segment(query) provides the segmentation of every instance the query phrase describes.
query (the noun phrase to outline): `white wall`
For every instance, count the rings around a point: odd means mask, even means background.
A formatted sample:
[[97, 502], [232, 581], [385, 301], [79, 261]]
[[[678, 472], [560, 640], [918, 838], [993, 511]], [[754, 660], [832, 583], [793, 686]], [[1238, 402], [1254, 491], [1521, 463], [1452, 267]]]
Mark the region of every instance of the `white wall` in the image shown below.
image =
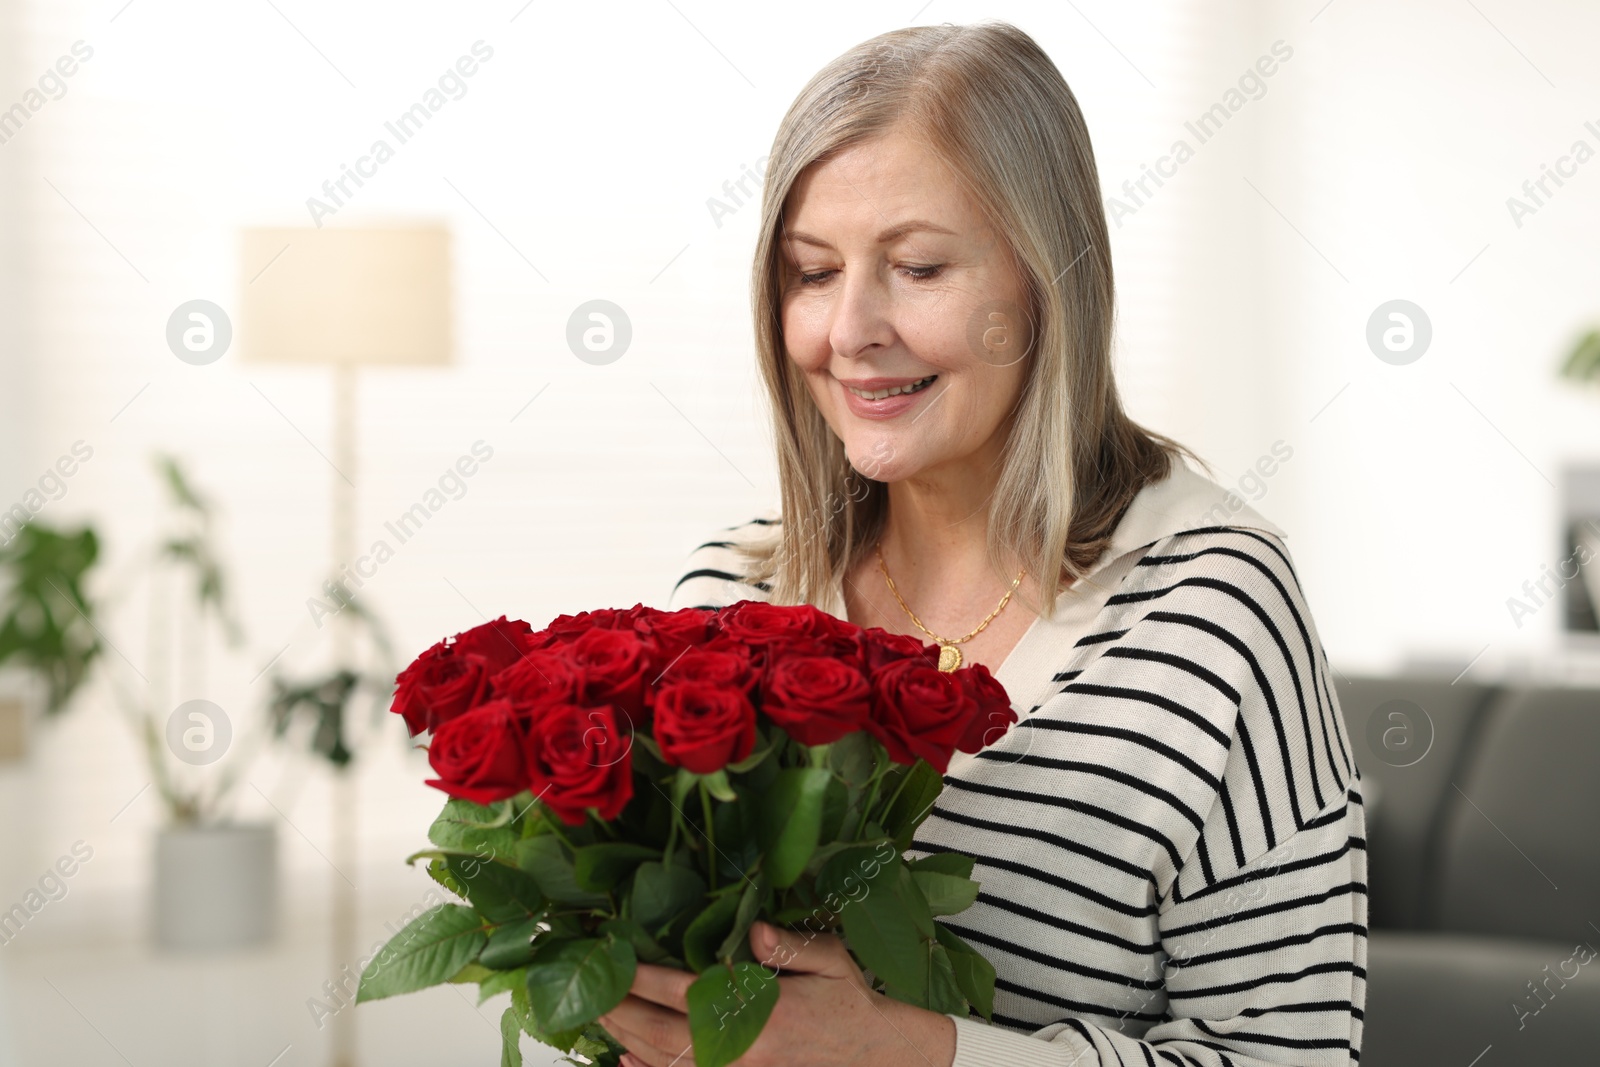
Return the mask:
[[[332, 221], [446, 218], [455, 232], [458, 365], [447, 370], [374, 370], [362, 380], [358, 536], [363, 546], [480, 438], [495, 457], [363, 590], [407, 653], [501, 611], [535, 621], [601, 604], [663, 603], [687, 553], [714, 531], [774, 502], [776, 490], [749, 342], [747, 278], [756, 208], [747, 205], [717, 226], [705, 202], [764, 152], [794, 93], [823, 61], [911, 14], [835, 3], [788, 26], [745, 6], [629, 4], [617, 8], [399, 5], [165, 5], [25, 4], [24, 72], [40, 71], [82, 39], [94, 55], [0, 152], [4, 180], [23, 191], [8, 214], [33, 228], [34, 338], [7, 370], [7, 389], [26, 395], [35, 426], [7, 459], [7, 499], [80, 438], [95, 452], [40, 519], [101, 523], [110, 571], [123, 575], [159, 523], [161, 495], [148, 464], [153, 449], [178, 451], [217, 502], [252, 642], [246, 655], [213, 657], [205, 679], [167, 698], [208, 697], [243, 724], [257, 716], [266, 680], [251, 681], [284, 645], [283, 665], [312, 668], [329, 652], [306, 607], [327, 566], [331, 384], [326, 373], [222, 360], [203, 368], [180, 363], [164, 345], [164, 323], [178, 303], [201, 297], [231, 308], [242, 284], [233, 235], [244, 225], [309, 223], [306, 202], [479, 39], [495, 51], [466, 86]], [[106, 906], [58, 925], [62, 938], [138, 928], [150, 835], [162, 815], [103, 685], [42, 737], [34, 764], [39, 813], [30, 820], [33, 870], [85, 835], [100, 852], [84, 890], [109, 893]], [[1111, 38], [1124, 38], [1156, 90], [1072, 10], [941, 5], [928, 19], [1012, 18], [1037, 35], [1078, 89], [1109, 171], [1127, 170], [1162, 127], [1193, 63], [1179, 23], [1152, 23], [1107, 6], [1092, 16]], [[1125, 235], [1126, 387], [1141, 417], [1162, 426], [1171, 407], [1174, 230], [1155, 225]], [[366, 773], [362, 857], [345, 862], [366, 891], [405, 895], [398, 859], [416, 845], [438, 800], [392, 721]], [[283, 841], [291, 883], [316, 907], [327, 880], [325, 785], [318, 771], [269, 752], [238, 797], [242, 816], [289, 820]], [[594, 296], [621, 303], [634, 321], [633, 347], [620, 362], [597, 368], [574, 359], [563, 341], [569, 311]], [[113, 613], [108, 665], [137, 691], [152, 673], [141, 609]]]
[[[167, 315], [189, 298], [236, 301], [238, 227], [309, 222], [305, 203], [479, 39], [495, 51], [467, 86], [335, 219], [446, 218], [455, 231], [458, 365], [448, 370], [373, 371], [363, 379], [358, 536], [365, 543], [479, 438], [495, 458], [365, 589], [407, 652], [501, 611], [535, 621], [597, 604], [663, 603], [685, 553], [712, 531], [773, 503], [776, 489], [749, 347], [747, 276], [755, 208], [715, 225], [704, 203], [766, 150], [780, 115], [808, 75], [840, 50], [913, 16], [912, 7], [835, 3], [772, 11], [737, 3], [493, 6], [14, 2], [24, 27], [0, 106], [80, 39], [95, 55], [0, 153], [9, 272], [4, 305], [32, 310], [31, 326], [6, 318], [4, 504], [81, 437], [96, 453], [42, 517], [101, 523], [112, 569], [124, 568], [157, 519], [151, 450], [178, 450], [217, 500], [253, 642], [247, 654], [214, 662], [202, 693], [247, 720], [260, 705], [258, 671], [283, 646], [286, 665], [315, 666], [328, 652], [305, 607], [326, 565], [330, 381], [321, 371], [176, 361], [162, 339]], [[1119, 373], [1136, 417], [1193, 445], [1231, 482], [1281, 439], [1295, 450], [1256, 506], [1286, 528], [1326, 646], [1346, 668], [1384, 666], [1415, 650], [1494, 657], [1554, 644], [1555, 607], [1514, 629], [1503, 602], [1556, 554], [1554, 483], [1563, 460], [1600, 453], [1600, 401], [1558, 388], [1552, 373], [1561, 346], [1600, 309], [1596, 162], [1519, 230], [1503, 201], [1600, 119], [1591, 56], [1600, 14], [1584, 3], [1368, 3], [964, 4], [934, 0], [917, 21], [1009, 18], [1036, 35], [1067, 75], [1087, 113], [1108, 194], [1153, 162], [1278, 39], [1294, 49], [1254, 99], [1113, 234], [1122, 292]], [[78, 836], [100, 835], [105, 891], [137, 891], [158, 810], [147, 795], [112, 823], [108, 820], [147, 780], [102, 688], [40, 741], [33, 869]], [[392, 724], [369, 773], [362, 877], [382, 888], [435, 802]], [[317, 774], [274, 756], [252, 778], [288, 813], [287, 867], [313, 897], [323, 886], [326, 829]], [[619, 302], [634, 320], [633, 350], [609, 367], [581, 364], [562, 341], [570, 309], [593, 296]], [[1418, 301], [1434, 320], [1433, 349], [1407, 368], [1384, 365], [1364, 345], [1366, 316], [1395, 295]], [[131, 663], [144, 662], [138, 616], [124, 612], [109, 631]], [[247, 788], [244, 814], [277, 817]]]

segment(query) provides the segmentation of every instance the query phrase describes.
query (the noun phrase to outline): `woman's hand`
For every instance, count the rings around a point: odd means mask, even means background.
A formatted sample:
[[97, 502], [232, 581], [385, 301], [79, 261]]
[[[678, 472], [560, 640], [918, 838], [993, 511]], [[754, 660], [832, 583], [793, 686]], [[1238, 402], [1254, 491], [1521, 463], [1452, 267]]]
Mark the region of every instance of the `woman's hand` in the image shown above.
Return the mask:
[[[867, 1064], [884, 1067], [950, 1067], [955, 1053], [955, 1025], [948, 1016], [899, 1002], [872, 991], [842, 942], [833, 935], [807, 935], [756, 922], [750, 932], [750, 943], [757, 960], [782, 971], [778, 1003], [756, 1043], [738, 1062], [739, 1067], [850, 1067]], [[663, 967], [640, 963], [629, 995], [598, 1022], [630, 1052], [621, 1061], [628, 1067], [693, 1067], [686, 997], [695, 975]]]

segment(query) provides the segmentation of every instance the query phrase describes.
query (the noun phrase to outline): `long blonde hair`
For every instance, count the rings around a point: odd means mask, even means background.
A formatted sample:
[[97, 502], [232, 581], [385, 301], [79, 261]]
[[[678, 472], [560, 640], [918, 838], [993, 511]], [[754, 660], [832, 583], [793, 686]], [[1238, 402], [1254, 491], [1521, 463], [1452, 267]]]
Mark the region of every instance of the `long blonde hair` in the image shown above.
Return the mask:
[[785, 352], [781, 327], [783, 208], [794, 184], [809, 166], [904, 123], [949, 164], [1007, 242], [1024, 279], [1033, 348], [987, 515], [989, 561], [1000, 575], [1009, 551], [1032, 576], [1056, 575], [1056, 587], [1041, 579], [1044, 602], [1030, 607], [1047, 618], [1053, 614], [1055, 593], [1100, 558], [1128, 504], [1144, 485], [1165, 478], [1177, 453], [1206, 465], [1183, 445], [1135, 424], [1125, 413], [1112, 376], [1114, 289], [1108, 235], [1090, 139], [1076, 100], [1056, 66], [1028, 34], [1004, 22], [900, 28], [863, 42], [824, 66], [802, 90], [779, 125], [765, 171], [759, 241], [753, 263], [752, 299], [759, 364], [773, 415], [783, 518], [773, 537], [744, 547], [748, 580], [767, 583], [774, 603], [823, 603], [879, 536], [887, 515], [887, 485], [857, 475]]

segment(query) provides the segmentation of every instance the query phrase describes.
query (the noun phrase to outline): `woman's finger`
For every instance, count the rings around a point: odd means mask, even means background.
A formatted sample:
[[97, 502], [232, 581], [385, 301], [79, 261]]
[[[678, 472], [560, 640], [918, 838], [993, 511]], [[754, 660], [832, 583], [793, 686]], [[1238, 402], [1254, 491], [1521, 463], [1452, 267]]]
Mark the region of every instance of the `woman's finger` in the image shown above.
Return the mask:
[[696, 980], [696, 976], [680, 970], [650, 964], [640, 963], [637, 967], [635, 977], [630, 992], [635, 996], [681, 1013], [687, 1013], [687, 989]]
[[647, 1067], [666, 1067], [673, 1062], [674, 1057], [666, 1051], [652, 1047], [641, 1037], [630, 1032], [625, 1028], [614, 1023], [609, 1025], [604, 1024], [607, 1031], [615, 1041], [623, 1046], [628, 1057], [632, 1057], [634, 1061]]
[[809, 973], [838, 978], [858, 978], [860, 972], [842, 941], [832, 934], [812, 934], [808, 932], [787, 930], [758, 920], [750, 929], [750, 942], [753, 953], [764, 966], [792, 973]]
[[662, 1067], [678, 1058], [691, 1045], [687, 1017], [630, 994], [621, 1002], [598, 1020], [615, 1039], [654, 1067]]

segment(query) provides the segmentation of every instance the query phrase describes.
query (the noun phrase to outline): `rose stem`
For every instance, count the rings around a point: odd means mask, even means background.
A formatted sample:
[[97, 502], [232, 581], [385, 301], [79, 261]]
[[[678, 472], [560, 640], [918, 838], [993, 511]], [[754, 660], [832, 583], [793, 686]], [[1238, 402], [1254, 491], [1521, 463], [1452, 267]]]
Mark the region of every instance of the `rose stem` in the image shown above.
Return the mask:
[[714, 839], [714, 824], [710, 794], [702, 779], [698, 784], [705, 822], [705, 835], [709, 847], [707, 852], [708, 866], [708, 890], [716, 890], [716, 868], [718, 855]]
[[866, 803], [863, 808], [857, 829], [854, 837], [859, 840], [864, 832], [867, 823], [876, 801], [884, 775], [875, 771], [871, 784], [870, 792]]
[[902, 778], [893, 793], [884, 807], [885, 813], [893, 808], [894, 804], [899, 798], [911, 776], [911, 767], [908, 767], [906, 773]]

